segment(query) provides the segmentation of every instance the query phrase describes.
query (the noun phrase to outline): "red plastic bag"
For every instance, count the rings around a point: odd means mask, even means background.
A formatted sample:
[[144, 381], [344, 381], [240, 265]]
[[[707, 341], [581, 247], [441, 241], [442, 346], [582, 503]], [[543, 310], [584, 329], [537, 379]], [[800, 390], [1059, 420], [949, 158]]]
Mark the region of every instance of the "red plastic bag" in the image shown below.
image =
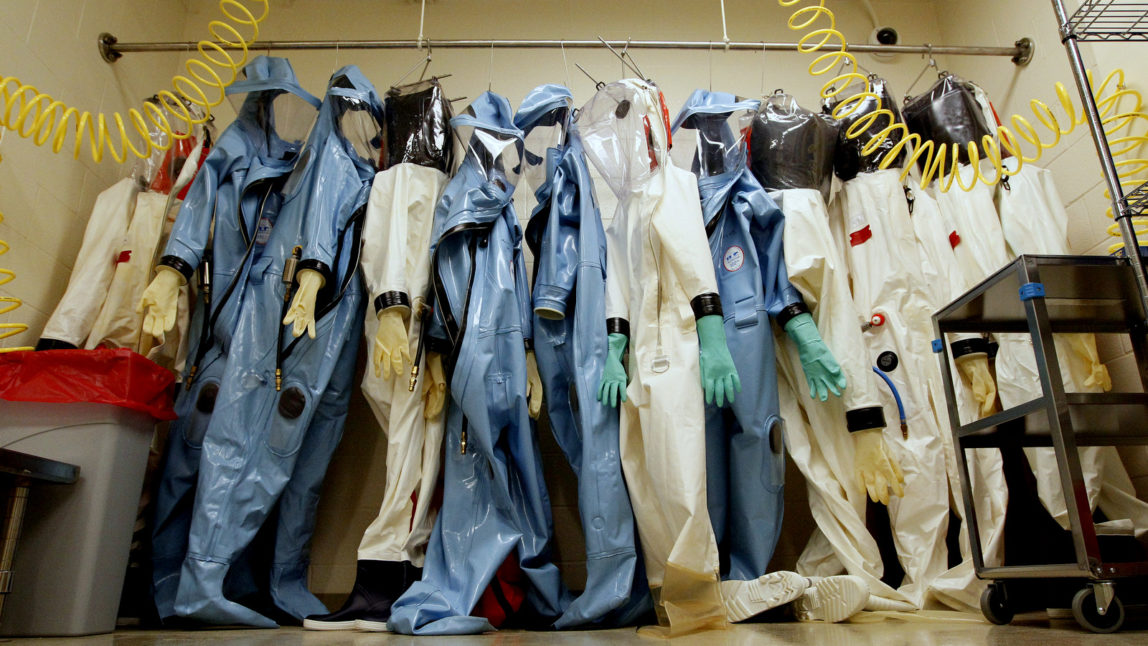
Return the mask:
[[[176, 139], [172, 146], [167, 152], [161, 165], [149, 188], [153, 191], [168, 194], [171, 190], [183, 167], [188, 161], [196, 141], [192, 138]], [[201, 149], [198, 159], [194, 160], [198, 170], [202, 165], [208, 152], [208, 146], [204, 145]], [[185, 198], [192, 182], [188, 182], [176, 197], [181, 200]]]
[[507, 620], [521, 609], [526, 597], [526, 580], [516, 554], [512, 552], [498, 569], [494, 577], [480, 598], [473, 612], [473, 616], [486, 618], [494, 628], [500, 628]]
[[127, 349], [98, 349], [94, 350], [52, 350], [35, 352], [29, 351], [0, 354], [0, 400], [52, 403], [104, 403], [147, 413], [157, 420], [175, 420], [172, 388], [175, 378], [170, 372], [139, 354]]

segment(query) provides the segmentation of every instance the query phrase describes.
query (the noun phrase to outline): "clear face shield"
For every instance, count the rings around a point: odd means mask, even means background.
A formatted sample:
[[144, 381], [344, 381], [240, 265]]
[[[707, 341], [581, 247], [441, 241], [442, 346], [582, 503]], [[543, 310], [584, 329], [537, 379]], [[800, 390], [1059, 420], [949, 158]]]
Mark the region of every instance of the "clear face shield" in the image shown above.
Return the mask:
[[549, 151], [558, 149], [566, 142], [567, 127], [571, 106], [567, 104], [550, 111], [537, 122], [524, 139], [524, 150], [525, 164], [524, 175], [531, 190], [535, 191], [546, 182]]
[[480, 171], [488, 182], [492, 183], [501, 191], [509, 193], [517, 184], [523, 170], [523, 141], [517, 136], [470, 125], [461, 125], [456, 128], [457, 140], [463, 148], [464, 163], [468, 163]]
[[671, 156], [676, 166], [689, 170], [700, 178], [715, 176], [742, 168], [746, 163], [748, 139], [754, 115], [753, 110], [740, 110], [730, 113], [696, 113], [687, 118], [676, 131]]
[[380, 168], [383, 145], [382, 126], [364, 101], [348, 97], [341, 97], [339, 104], [341, 109], [338, 119], [338, 128], [343, 137], [350, 145], [352, 149], [362, 162], [376, 169]]
[[617, 196], [636, 190], [651, 177], [664, 155], [667, 144], [665, 125], [656, 111], [659, 107], [654, 93], [652, 105], [649, 98], [653, 91], [644, 91], [631, 83], [621, 82], [607, 85], [595, 94], [579, 112], [577, 122], [587, 156]]
[[273, 158], [284, 159], [291, 157], [299, 151], [307, 139], [318, 113], [313, 105], [295, 94], [281, 90], [268, 90], [256, 92], [228, 94], [228, 98], [238, 115], [254, 119], [255, 123], [268, 135], [267, 144]]

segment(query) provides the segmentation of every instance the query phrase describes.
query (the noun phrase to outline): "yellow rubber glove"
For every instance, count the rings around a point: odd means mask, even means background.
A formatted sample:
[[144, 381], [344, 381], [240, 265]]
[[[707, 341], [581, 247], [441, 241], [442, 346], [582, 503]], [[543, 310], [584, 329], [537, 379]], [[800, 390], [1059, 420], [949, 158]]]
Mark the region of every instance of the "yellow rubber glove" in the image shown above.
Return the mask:
[[1100, 361], [1096, 344], [1096, 337], [1092, 334], [1066, 334], [1062, 335], [1067, 339], [1072, 350], [1089, 364], [1090, 373], [1084, 382], [1084, 386], [1091, 388], [1099, 388], [1106, 392], [1111, 391], [1112, 383], [1107, 367]]
[[436, 353], [428, 352], [426, 361], [427, 373], [423, 386], [424, 406], [424, 417], [429, 420], [435, 418], [441, 414], [444, 407], [446, 394], [446, 380], [441, 355]]
[[315, 270], [303, 269], [298, 272], [297, 276], [298, 288], [285, 316], [282, 322], [285, 326], [293, 324], [292, 333], [295, 338], [301, 336], [305, 330], [311, 340], [316, 337], [315, 321], [316, 303], [318, 293], [326, 281], [321, 274]]
[[145, 314], [142, 328], [144, 333], [162, 339], [165, 333], [173, 329], [176, 321], [178, 308], [178, 298], [181, 286], [187, 282], [180, 272], [164, 265], [159, 265], [155, 277], [145, 290], [135, 312]]
[[393, 307], [384, 310], [378, 314], [379, 325], [377, 329], [374, 343], [373, 362], [375, 375], [387, 381], [400, 375], [411, 361], [407, 331], [403, 318], [403, 308]]
[[862, 492], [866, 492], [872, 501], [887, 505], [890, 497], [890, 488], [894, 496], [900, 497], [904, 495], [904, 476], [895, 457], [891, 454], [884, 439], [882, 429], [877, 428], [853, 432], [855, 455], [854, 461], [857, 480]]
[[972, 390], [975, 400], [980, 408], [980, 418], [986, 417], [993, 414], [996, 406], [997, 388], [993, 377], [989, 369], [987, 355], [983, 353], [975, 353], [960, 357], [955, 360], [964, 381]]
[[532, 419], [538, 419], [541, 409], [543, 401], [543, 392], [542, 383], [538, 371], [535, 355], [533, 350], [529, 350], [526, 355], [527, 373], [527, 391], [529, 414]]

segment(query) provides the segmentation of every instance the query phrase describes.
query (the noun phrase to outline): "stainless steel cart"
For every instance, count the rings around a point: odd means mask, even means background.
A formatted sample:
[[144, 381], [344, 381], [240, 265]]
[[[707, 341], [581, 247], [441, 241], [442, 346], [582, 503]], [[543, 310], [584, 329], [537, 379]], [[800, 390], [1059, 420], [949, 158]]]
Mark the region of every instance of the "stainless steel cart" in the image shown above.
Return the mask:
[[[1050, 578], [1071, 586], [1073, 613], [1080, 625], [1096, 632], [1113, 632], [1124, 622], [1124, 606], [1117, 593], [1128, 580], [1140, 578], [1129, 594], [1143, 592], [1148, 575], [1148, 562], [1107, 560], [1091, 514], [1078, 451], [1080, 447], [1148, 443], [1148, 394], [1141, 392], [1065, 393], [1052, 334], [1077, 332], [1128, 334], [1144, 384], [1148, 371], [1148, 329], [1145, 325], [1146, 313], [1131, 263], [1125, 258], [1024, 255], [1015, 260], [934, 315], [934, 351], [939, 353], [975, 568], [979, 577], [993, 581], [981, 598], [982, 611], [992, 623], [1009, 624], [1015, 612], [1061, 606], [1060, 600], [1041, 592], [1055, 588]], [[966, 455], [968, 448], [1053, 447], [1071, 528], [1075, 562], [1010, 566], [985, 563], [978, 529]], [[962, 424], [957, 410], [947, 335], [953, 333], [1022, 333], [1031, 335], [1043, 396], [972, 423]], [[1038, 579], [1037, 587], [1021, 583]]]

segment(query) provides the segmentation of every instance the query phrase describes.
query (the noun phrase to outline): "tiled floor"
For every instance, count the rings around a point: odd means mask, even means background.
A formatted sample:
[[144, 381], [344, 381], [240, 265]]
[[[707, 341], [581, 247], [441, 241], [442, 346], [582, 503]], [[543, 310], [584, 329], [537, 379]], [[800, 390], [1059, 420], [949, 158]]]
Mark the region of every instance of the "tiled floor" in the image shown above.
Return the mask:
[[[1084, 632], [1070, 619], [1049, 620], [1044, 614], [1020, 616], [1011, 626], [998, 627], [972, 620], [962, 623], [883, 621], [877, 623], [832, 625], [793, 623], [738, 625], [724, 631], [712, 631], [669, 640], [676, 646], [759, 646], [807, 644], [821, 646], [1008, 646], [1143, 645], [1148, 643], [1148, 623], [1129, 624], [1125, 630], [1113, 635], [1096, 635]], [[506, 631], [482, 636], [440, 638], [345, 632], [315, 632], [294, 628], [275, 630], [218, 630], [189, 632], [167, 631], [121, 631], [111, 635], [66, 639], [16, 639], [6, 643], [34, 646], [134, 646], [232, 643], [247, 646], [330, 646], [344, 644], [363, 646], [427, 645], [446, 641], [450, 646], [495, 645], [502, 646], [620, 644], [655, 644], [661, 640], [640, 635], [633, 629], [601, 631], [550, 633]]]

